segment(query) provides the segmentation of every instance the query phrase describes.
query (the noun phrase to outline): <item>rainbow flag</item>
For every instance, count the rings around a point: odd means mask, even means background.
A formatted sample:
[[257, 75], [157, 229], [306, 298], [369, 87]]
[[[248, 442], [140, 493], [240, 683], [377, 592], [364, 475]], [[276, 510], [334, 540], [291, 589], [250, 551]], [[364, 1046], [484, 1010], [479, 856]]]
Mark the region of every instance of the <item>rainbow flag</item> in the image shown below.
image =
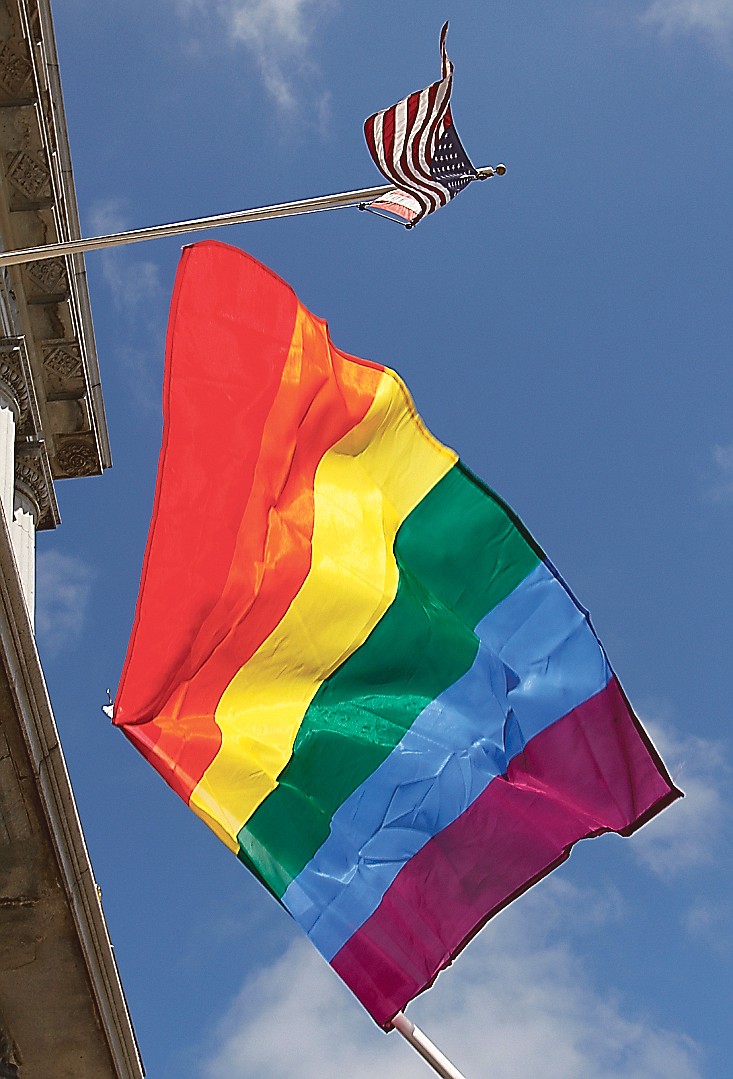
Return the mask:
[[175, 284], [168, 335], [163, 440], [154, 507], [134, 625], [114, 710], [114, 722], [175, 790], [286, 908], [379, 1024], [388, 1029], [395, 1013], [429, 984], [487, 919], [566, 858], [574, 842], [609, 830], [628, 835], [679, 795], [623, 694], [585, 612], [513, 512], [425, 428], [403, 383], [391, 369], [350, 356], [332, 345], [326, 324], [304, 308], [288, 285], [242, 251], [211, 241], [185, 248]]

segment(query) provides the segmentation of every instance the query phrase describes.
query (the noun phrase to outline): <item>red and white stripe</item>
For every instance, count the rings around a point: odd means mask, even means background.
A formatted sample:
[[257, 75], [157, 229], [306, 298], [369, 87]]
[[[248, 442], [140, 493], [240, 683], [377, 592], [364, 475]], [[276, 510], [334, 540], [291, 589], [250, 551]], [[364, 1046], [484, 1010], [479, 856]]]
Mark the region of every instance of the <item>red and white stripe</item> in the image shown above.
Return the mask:
[[447, 55], [445, 43], [448, 26], [447, 22], [442, 29], [440, 40], [442, 67], [442, 78], [424, 89], [413, 93], [389, 108], [376, 113], [366, 120], [364, 127], [367, 144], [375, 163], [382, 173], [400, 189], [413, 195], [421, 208], [416, 220], [446, 204], [450, 199], [450, 192], [430, 175], [434, 152], [443, 130], [450, 122], [450, 100], [453, 76], [453, 65]]

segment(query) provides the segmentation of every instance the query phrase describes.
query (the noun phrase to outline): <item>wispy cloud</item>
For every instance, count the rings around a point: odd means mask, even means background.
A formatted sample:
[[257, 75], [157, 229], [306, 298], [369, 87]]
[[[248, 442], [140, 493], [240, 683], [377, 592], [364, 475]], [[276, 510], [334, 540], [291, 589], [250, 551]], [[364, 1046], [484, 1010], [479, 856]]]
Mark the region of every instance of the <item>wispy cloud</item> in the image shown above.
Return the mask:
[[[116, 346], [117, 361], [128, 374], [128, 384], [138, 406], [157, 411], [159, 407], [159, 373], [162, 368], [165, 330], [162, 313], [167, 311], [167, 298], [161, 283], [158, 265], [151, 260], [142, 258], [127, 247], [105, 250], [101, 255], [102, 274], [111, 294], [113, 303], [125, 329], [124, 338]], [[95, 203], [90, 214], [90, 224], [96, 234], [107, 234], [123, 231], [130, 227], [122, 200], [108, 200]]]
[[89, 216], [91, 225], [98, 234], [105, 234], [124, 230], [127, 225], [125, 217], [123, 200], [112, 198], [95, 202], [91, 208]]
[[726, 445], [714, 445], [712, 453], [712, 460], [714, 472], [714, 477], [708, 491], [710, 499], [715, 502], [733, 502], [733, 443]]
[[[697, 1048], [691, 1040], [636, 1016], [626, 1015], [618, 998], [598, 992], [569, 943], [547, 943], [560, 906], [575, 928], [582, 920], [616, 916], [596, 896], [548, 881], [486, 928], [433, 989], [410, 1006], [410, 1014], [467, 1075], [491, 1075], [493, 1079], [514, 1079], [519, 1075], [541, 1075], [546, 1079], [582, 1076], [586, 1079], [616, 1079], [623, 1074], [642, 1079], [701, 1079]], [[204, 1079], [284, 1079], [297, 1073], [303, 1079], [371, 1079], [375, 1075], [400, 1075], [400, 1079], [424, 1079], [426, 1067], [396, 1033], [384, 1037], [307, 942], [297, 942], [266, 970], [247, 981], [222, 1022], [201, 1066]]]
[[65, 647], [73, 646], [80, 637], [84, 624], [94, 576], [92, 569], [80, 559], [52, 550], [38, 552], [36, 567], [36, 627], [41, 649], [49, 655], [54, 657], [60, 654]]
[[705, 898], [694, 904], [687, 912], [684, 919], [685, 928], [691, 936], [715, 953], [722, 955], [729, 954], [733, 948], [733, 903], [726, 899], [709, 899]]
[[[137, 317], [143, 305], [148, 306], [151, 299], [156, 300], [162, 293], [158, 267], [154, 262], [136, 257], [125, 249], [106, 250], [102, 256], [103, 275], [111, 290], [115, 306], [119, 312], [131, 318]], [[119, 199], [96, 203], [90, 214], [91, 225], [97, 234], [119, 233], [129, 227], [123, 212], [123, 205]]]
[[186, 14], [216, 11], [231, 42], [245, 47], [256, 62], [266, 90], [283, 115], [292, 116], [297, 113], [304, 87], [309, 89], [314, 113], [321, 123], [325, 121], [329, 105], [328, 93], [317, 87], [319, 73], [315, 57], [315, 42], [318, 29], [338, 6], [338, 0], [220, 0], [213, 4], [205, 0], [173, 0], [180, 12]]
[[685, 798], [674, 804], [653, 820], [632, 839], [630, 848], [634, 855], [659, 877], [671, 878], [696, 867], [712, 862], [719, 846], [722, 822], [726, 819], [724, 790], [729, 781], [730, 771], [723, 747], [716, 741], [695, 736], [678, 734], [666, 727], [645, 720], [645, 726], [666, 763], [675, 781], [685, 793]]
[[733, 5], [730, 0], [653, 0], [646, 10], [643, 18], [645, 22], [657, 26], [664, 35], [693, 34], [702, 37], [717, 48], [727, 51], [733, 46]]

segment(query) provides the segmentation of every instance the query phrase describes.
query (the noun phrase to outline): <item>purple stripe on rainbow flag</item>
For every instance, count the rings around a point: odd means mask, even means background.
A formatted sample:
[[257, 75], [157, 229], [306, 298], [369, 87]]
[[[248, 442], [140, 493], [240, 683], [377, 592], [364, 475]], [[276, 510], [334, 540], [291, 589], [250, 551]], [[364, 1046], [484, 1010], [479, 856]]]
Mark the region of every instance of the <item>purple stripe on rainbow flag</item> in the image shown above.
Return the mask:
[[[511, 510], [428, 433], [398, 375], [335, 349], [322, 322], [300, 305], [288, 285], [240, 251], [208, 242], [186, 250], [176, 282], [168, 340], [164, 440], [138, 608], [115, 710], [115, 721], [183, 798], [270, 888], [289, 908], [379, 1023], [388, 1026], [395, 1012], [426, 987], [484, 921], [565, 857], [576, 840], [608, 829], [627, 833], [679, 795], [612, 676], [590, 621]], [[235, 417], [226, 455], [212, 451], [210, 417]], [[201, 523], [212, 492], [217, 494], [217, 530]], [[201, 324], [216, 346], [200, 352]]]
[[606, 687], [612, 672], [585, 615], [549, 567], [541, 562], [514, 590], [481, 620], [475, 631], [482, 645], [469, 672], [425, 708], [386, 760], [335, 812], [328, 838], [283, 895], [283, 903], [329, 962], [376, 908], [402, 867], [432, 838], [458, 818], [496, 777], [506, 773], [509, 763], [534, 736]]
[[680, 795], [667, 781], [661, 763], [633, 715], [614, 676], [606, 688], [534, 738], [512, 762], [506, 774], [490, 784], [464, 814], [432, 840], [402, 869], [375, 912], [331, 961], [334, 968], [379, 1024], [387, 1028], [397, 1011], [434, 980], [475, 933], [492, 916], [566, 858], [575, 842], [612, 830], [627, 836]]

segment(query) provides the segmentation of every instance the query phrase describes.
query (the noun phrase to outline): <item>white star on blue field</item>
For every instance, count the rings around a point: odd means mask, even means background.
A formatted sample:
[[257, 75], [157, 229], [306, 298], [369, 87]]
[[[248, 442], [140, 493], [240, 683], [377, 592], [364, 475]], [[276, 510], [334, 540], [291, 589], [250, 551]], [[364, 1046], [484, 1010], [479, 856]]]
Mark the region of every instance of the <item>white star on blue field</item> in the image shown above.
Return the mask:
[[[686, 797], [628, 841], [611, 835], [580, 845], [566, 864], [495, 919], [408, 1012], [470, 1078], [719, 1079], [730, 1071], [733, 920], [731, 844], [724, 814], [730, 777], [731, 528], [733, 524], [733, 435], [731, 358], [733, 10], [716, 0], [544, 3], [348, 4], [340, 0], [131, 0], [127, 5], [69, 0], [53, 9], [82, 230], [94, 234], [381, 184], [362, 139], [363, 118], [440, 77], [439, 29], [449, 17], [448, 53], [455, 66], [452, 110], [462, 143], [474, 166], [507, 164], [507, 175], [469, 186], [409, 232], [352, 209], [234, 227], [211, 235], [247, 249], [291, 284], [307, 307], [327, 319], [336, 346], [399, 370], [428, 426], [517, 511], [586, 607], [622, 684]], [[165, 326], [180, 247], [198, 235], [89, 254], [86, 260], [114, 465], [103, 477], [58, 487], [62, 527], [39, 536], [39, 639], [53, 704], [146, 1072], [156, 1079], [330, 1079], [431, 1074], [398, 1035], [381, 1033], [269, 895], [168, 788], [101, 713], [108, 685], [114, 694], [132, 622], [158, 461]]]

